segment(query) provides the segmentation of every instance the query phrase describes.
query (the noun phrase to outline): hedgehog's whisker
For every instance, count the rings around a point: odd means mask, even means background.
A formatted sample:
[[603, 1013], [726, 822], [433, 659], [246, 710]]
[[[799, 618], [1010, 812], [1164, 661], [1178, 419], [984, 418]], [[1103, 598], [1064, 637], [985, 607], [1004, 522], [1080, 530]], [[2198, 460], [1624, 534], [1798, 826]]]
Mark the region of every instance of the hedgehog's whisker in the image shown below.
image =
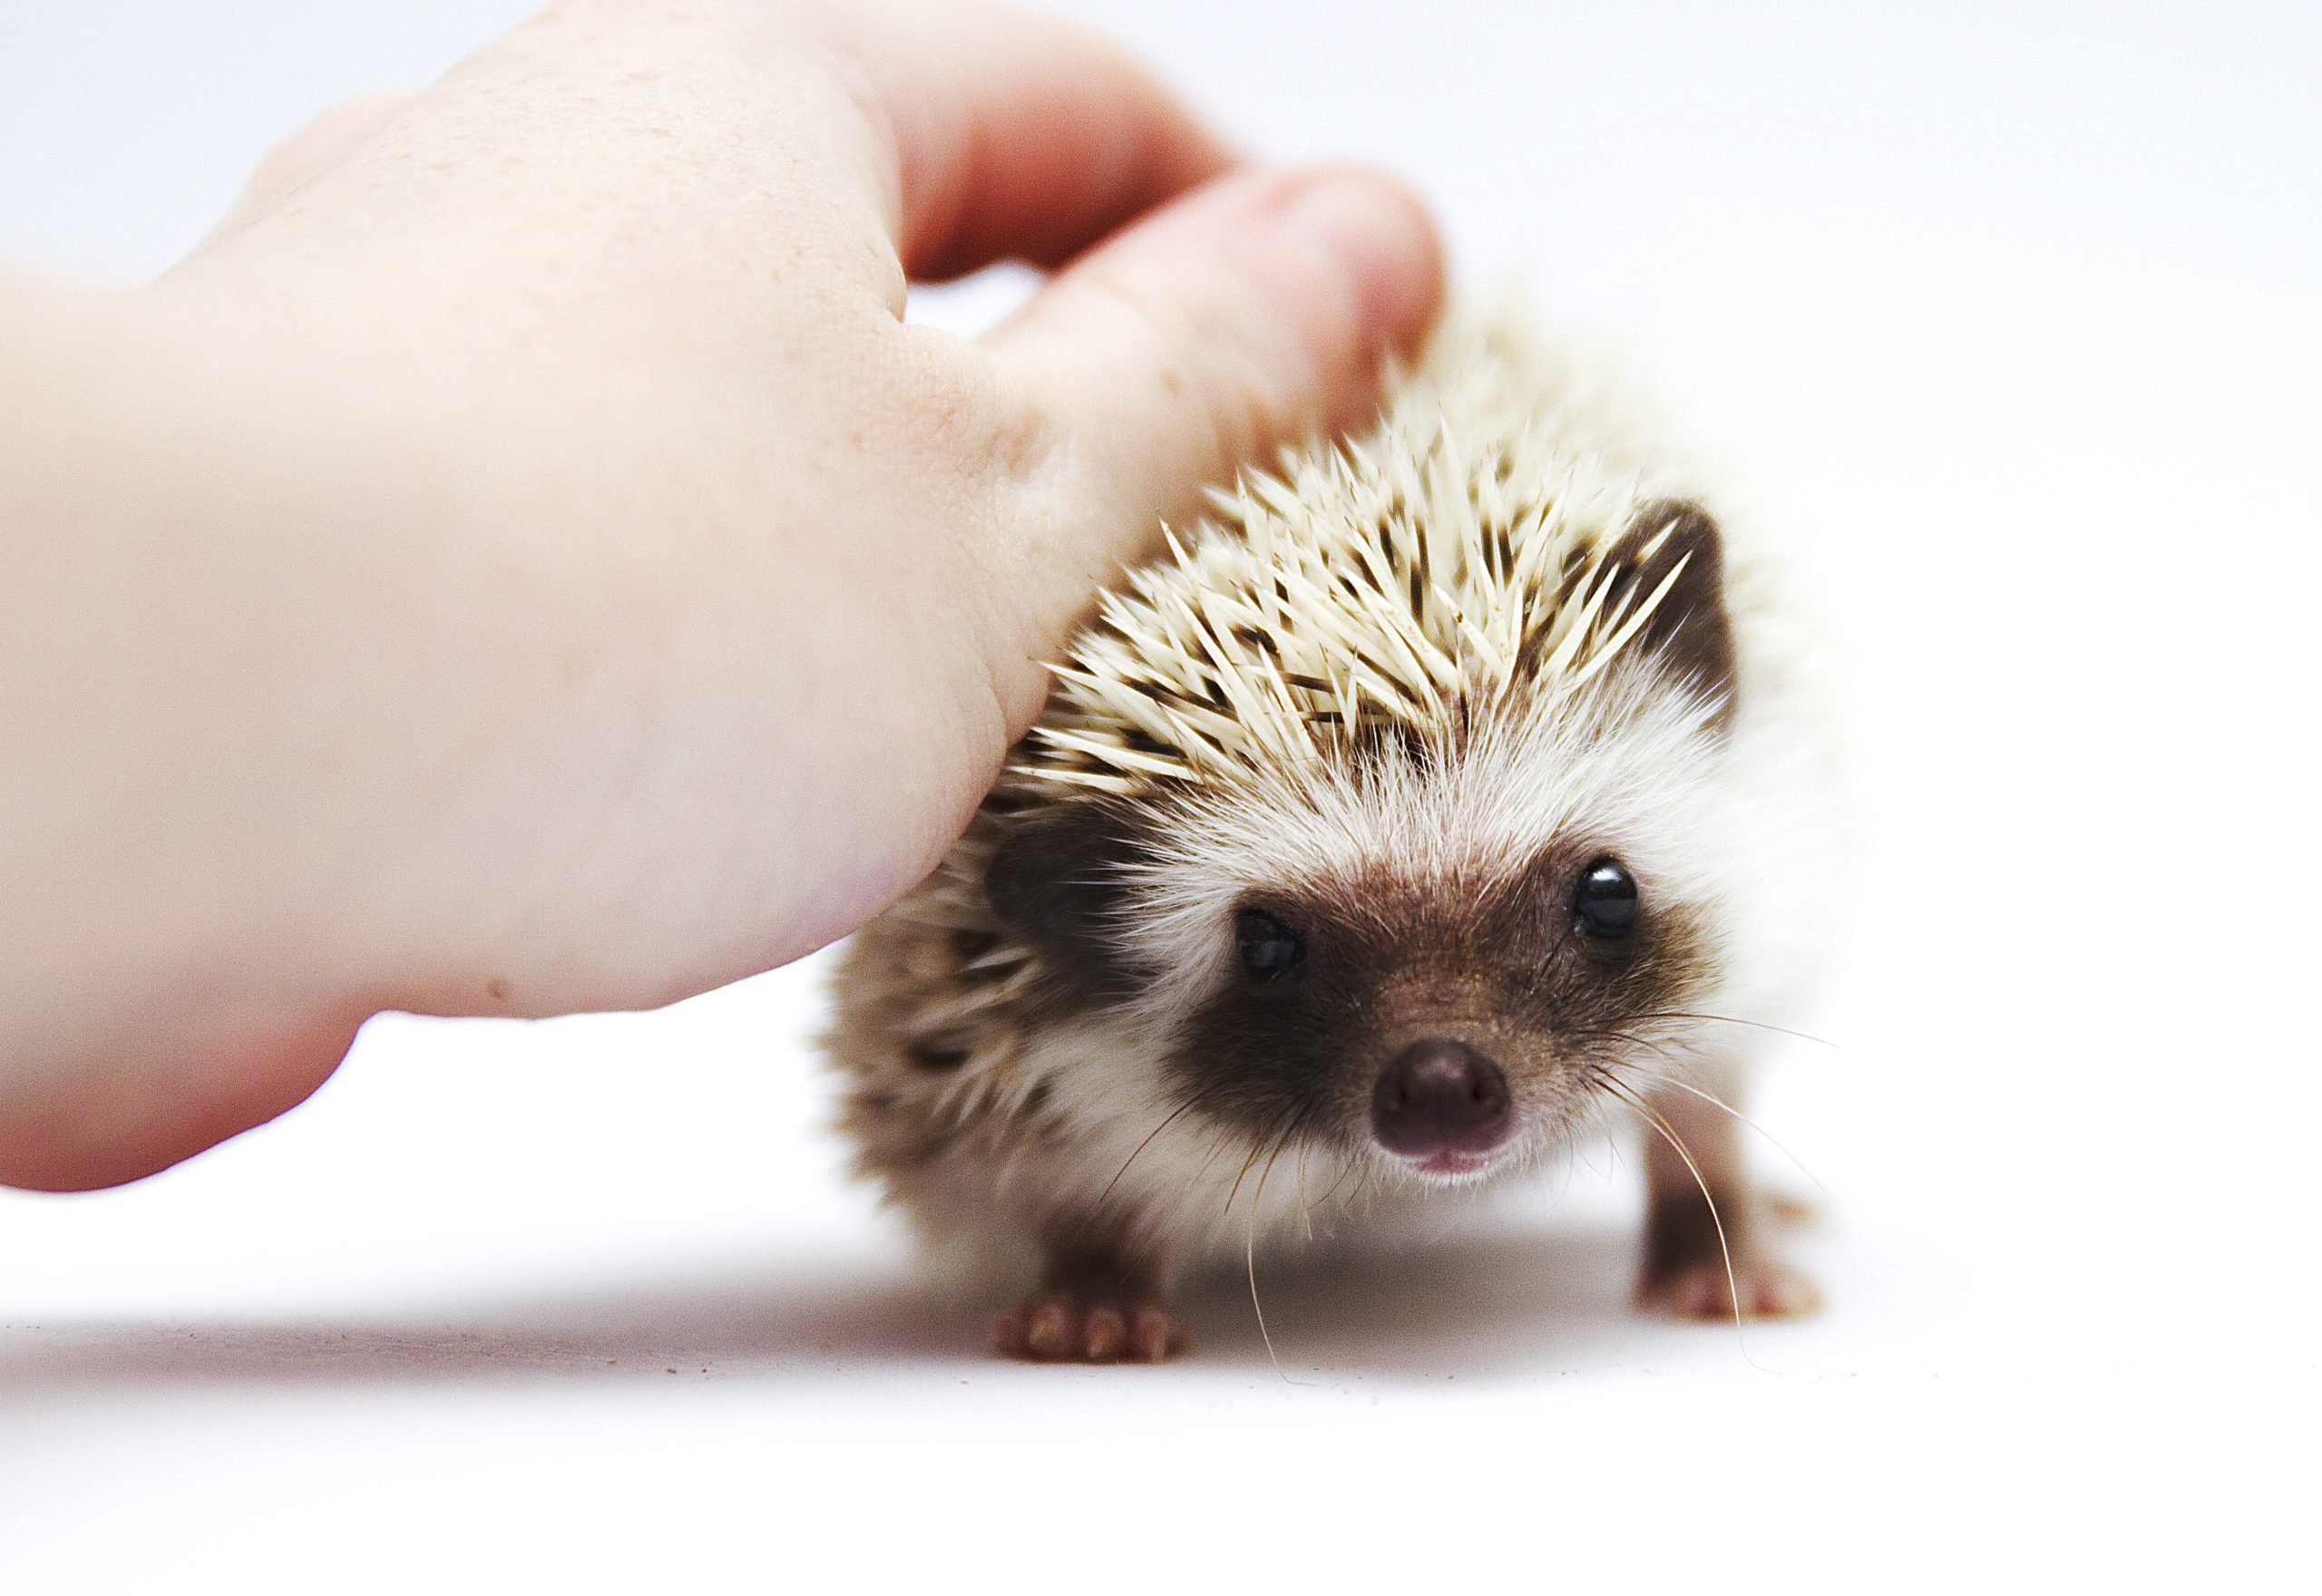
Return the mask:
[[1263, 1187], [1273, 1167], [1290, 1142], [1304, 1129], [1309, 1115], [1302, 1109], [1292, 1116], [1273, 1141], [1273, 1147], [1260, 1173], [1258, 1184], [1254, 1191], [1253, 1215], [1256, 1214], [1262, 1203]]
[[1271, 1363], [1279, 1377], [1289, 1383], [1289, 1378], [1280, 1364], [1264, 1316], [1254, 1272], [1254, 1244], [1255, 1213], [1254, 1210], [1245, 1231], [1245, 1272], [1257, 1324]]
[[1293, 1384], [1282, 1366], [1265, 1319], [1254, 1272], [1254, 1237], [1262, 1204], [1263, 1186], [1273, 1166], [1292, 1137], [1303, 1128], [1306, 1115], [1302, 1111], [1294, 1111], [1284, 1122], [1261, 1172], [1245, 1227], [1245, 1270], [1254, 1308], [1262, 1338], [1276, 1375], [1287, 1384]]
[[1250, 1149], [1227, 1193], [1221, 1209], [1221, 1219], [1229, 1215], [1241, 1185], [1264, 1149], [1264, 1141], [1258, 1140], [1252, 1143]]
[[1323, 1192], [1317, 1203], [1337, 1199], [1337, 1210], [1342, 1216], [1346, 1212], [1345, 1201], [1338, 1196], [1354, 1170], [1354, 1160], [1351, 1156], [1342, 1157], [1339, 1174], [1335, 1177], [1330, 1188]]
[[1661, 1085], [1681, 1090], [1714, 1106], [1763, 1138], [1785, 1157], [1819, 1190], [1829, 1195], [1829, 1189], [1798, 1156], [1763, 1127], [1714, 1095], [1676, 1076], [1624, 1060], [1619, 1061], [1602, 1061], [1616, 1069], [1626, 1070], [1644, 1076]]
[[1168, 1114], [1142, 1140], [1108, 1182], [1095, 1206], [1101, 1210], [1115, 1188], [1138, 1157], [1176, 1121], [1195, 1105], [1189, 1099]]
[[1768, 1022], [1722, 1015], [1687, 1011], [1655, 1011], [1634, 1016], [1636, 1020], [1677, 1019], [1726, 1024], [1767, 1031], [1810, 1043], [1835, 1051], [1842, 1051], [1839, 1044], [1827, 1038]]
[[[1340, 1174], [1335, 1178], [1332, 1185], [1316, 1200], [1317, 1203], [1328, 1201], [1337, 1194], [1355, 1168], [1356, 1155], [1350, 1153], [1342, 1157]], [[1339, 1209], [1341, 1213], [1345, 1212], [1343, 1202]]]
[[[1615, 1068], [1632, 1071], [1662, 1085], [1683, 1091], [1714, 1106], [1766, 1140], [1820, 1191], [1829, 1196], [1829, 1190], [1798, 1155], [1768, 1131], [1720, 1097], [1676, 1075], [1649, 1068], [1630, 1060], [1600, 1058], [1590, 1061], [1593, 1068]], [[1668, 1048], [1649, 1038], [1621, 1030], [1597, 1029], [1574, 1033], [1585, 1036], [1609, 1038], [1650, 1050], [1673, 1065], [1679, 1062]]]
[[1222, 1213], [1229, 1214], [1241, 1185], [1258, 1158], [1273, 1141], [1279, 1128], [1287, 1126], [1299, 1113], [1298, 1106], [1293, 1104], [1257, 1138], [1254, 1139], [1250, 1152], [1227, 1194]]
[[[1299, 1172], [1301, 1206], [1308, 1240], [1312, 1240], [1313, 1234], [1310, 1210], [1327, 1202], [1336, 1195], [1352, 1172], [1353, 1163], [1351, 1156], [1341, 1156], [1340, 1172], [1329, 1187], [1322, 1189], [1318, 1195], [1309, 1196], [1305, 1185], [1307, 1163], [1313, 1150], [1313, 1143], [1310, 1141], [1302, 1146]], [[1310, 1111], [1301, 1121], [1300, 1129], [1303, 1129], [1316, 1116]]]
[[1718, 1238], [1739, 1341], [1744, 1359], [1758, 1367], [1748, 1352], [1741, 1298], [1729, 1241], [1717, 1203], [1696, 1161], [1664, 1117], [1615, 1077], [1601, 1069], [1595, 1073], [1601, 1085], [1647, 1118], [1684, 1163], [1703, 1197]]
[[1306, 1241], [1311, 1244], [1313, 1235], [1311, 1213], [1311, 1205], [1306, 1188], [1306, 1168], [1312, 1150], [1312, 1143], [1302, 1143], [1296, 1173], [1296, 1184], [1302, 1228]]
[[[1226, 1145], [1232, 1130], [1231, 1125], [1220, 1123], [1213, 1134], [1209, 1150], [1195, 1173], [1189, 1184], [1197, 1186]], [[1202, 1100], [1197, 1097], [1193, 1100], [1195, 1105], [1200, 1105]]]

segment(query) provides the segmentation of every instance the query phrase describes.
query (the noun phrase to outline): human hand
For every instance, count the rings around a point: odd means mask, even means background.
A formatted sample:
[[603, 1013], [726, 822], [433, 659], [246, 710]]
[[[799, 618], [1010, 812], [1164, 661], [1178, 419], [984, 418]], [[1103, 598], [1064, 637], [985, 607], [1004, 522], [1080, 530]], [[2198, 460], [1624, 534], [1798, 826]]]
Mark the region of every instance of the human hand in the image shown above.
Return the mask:
[[[1440, 295], [1437, 247], [1416, 205], [1374, 175], [1252, 171], [1107, 49], [1054, 24], [976, 5], [572, 0], [479, 54], [424, 94], [333, 118], [272, 161], [216, 236], [161, 282], [124, 297], [17, 293], [0, 318], [17, 359], [0, 390], [0, 1181], [54, 1188], [107, 1184], [161, 1168], [302, 1100], [377, 1008], [520, 1016], [659, 1004], [790, 959], [863, 923], [941, 858], [1044, 696], [1042, 670], [1093, 592], [1205, 482], [1295, 434], [1360, 417], [1382, 350], [1415, 342]], [[905, 284], [1012, 257], [1063, 268], [1024, 311], [979, 345], [901, 321]]]

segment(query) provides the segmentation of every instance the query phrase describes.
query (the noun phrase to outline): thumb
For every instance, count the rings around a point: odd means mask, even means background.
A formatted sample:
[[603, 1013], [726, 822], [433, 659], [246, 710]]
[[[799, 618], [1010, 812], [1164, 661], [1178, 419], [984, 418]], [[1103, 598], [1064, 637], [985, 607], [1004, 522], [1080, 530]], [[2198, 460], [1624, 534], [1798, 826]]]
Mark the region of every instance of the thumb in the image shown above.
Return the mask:
[[1058, 484], [1073, 503], [1055, 522], [1072, 543], [1044, 562], [1074, 585], [1054, 623], [1060, 628], [1087, 598], [1090, 584], [1146, 547], [1159, 516], [1188, 509], [1198, 488], [1300, 436], [1358, 422], [1375, 400], [1381, 357], [1416, 344], [1439, 307], [1444, 274], [1439, 245], [1422, 207], [1399, 182], [1366, 170], [1340, 167], [1303, 171], [1231, 173], [1152, 213], [1063, 270], [1020, 314], [988, 337], [986, 345], [1053, 435], [1059, 429], [1068, 466]]

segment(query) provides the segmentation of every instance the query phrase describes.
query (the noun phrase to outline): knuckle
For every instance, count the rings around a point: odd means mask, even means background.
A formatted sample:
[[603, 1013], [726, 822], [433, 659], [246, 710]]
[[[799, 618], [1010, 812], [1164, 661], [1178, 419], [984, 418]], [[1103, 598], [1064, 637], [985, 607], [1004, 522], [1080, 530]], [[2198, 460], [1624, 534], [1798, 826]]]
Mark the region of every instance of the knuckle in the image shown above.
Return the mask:
[[1107, 276], [1090, 282], [1089, 290], [1109, 302], [1107, 324], [1117, 328], [1117, 347], [1102, 352], [1104, 368], [1146, 388], [1132, 410], [1156, 417], [1211, 479], [1223, 478], [1278, 432], [1285, 415], [1274, 375], [1250, 336], [1247, 315], [1224, 288], [1201, 297], [1146, 291], [1140, 286]]
[[967, 339], [932, 327], [896, 324], [884, 368], [883, 405], [900, 419], [916, 461], [941, 475], [992, 484], [1034, 475], [1049, 443], [1036, 409], [981, 348]]

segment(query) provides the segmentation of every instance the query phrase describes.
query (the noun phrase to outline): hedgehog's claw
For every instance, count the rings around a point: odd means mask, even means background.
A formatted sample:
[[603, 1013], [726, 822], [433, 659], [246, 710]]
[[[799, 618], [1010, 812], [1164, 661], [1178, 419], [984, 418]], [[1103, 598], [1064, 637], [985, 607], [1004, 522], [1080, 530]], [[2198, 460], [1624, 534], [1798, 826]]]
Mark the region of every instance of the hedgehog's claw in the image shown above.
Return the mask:
[[1092, 1296], [1051, 1290], [1039, 1293], [993, 1319], [990, 1333], [993, 1348], [1003, 1356], [1029, 1361], [1056, 1363], [1159, 1362], [1189, 1349], [1190, 1338], [1182, 1321], [1158, 1302], [1125, 1296]]

